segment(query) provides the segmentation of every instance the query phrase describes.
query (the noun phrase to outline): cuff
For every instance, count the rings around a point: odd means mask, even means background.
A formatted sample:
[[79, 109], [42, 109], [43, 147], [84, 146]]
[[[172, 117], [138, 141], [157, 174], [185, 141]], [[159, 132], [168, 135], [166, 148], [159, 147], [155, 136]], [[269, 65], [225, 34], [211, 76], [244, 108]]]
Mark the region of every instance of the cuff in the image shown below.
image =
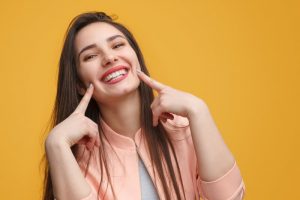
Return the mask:
[[245, 188], [240, 172], [240, 171], [235, 161], [234, 165], [226, 174], [214, 181], [207, 182], [207, 181], [198, 180], [198, 184], [201, 188], [202, 193], [205, 199], [212, 200], [230, 200], [238, 196], [239, 195], [242, 199]]

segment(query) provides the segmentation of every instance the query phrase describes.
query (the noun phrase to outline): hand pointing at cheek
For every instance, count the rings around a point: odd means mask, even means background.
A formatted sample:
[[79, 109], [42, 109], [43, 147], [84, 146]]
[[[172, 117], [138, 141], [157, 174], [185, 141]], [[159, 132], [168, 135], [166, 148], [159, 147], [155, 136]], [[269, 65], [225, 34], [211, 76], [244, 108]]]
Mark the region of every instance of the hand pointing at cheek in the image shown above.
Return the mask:
[[76, 144], [84, 144], [88, 150], [92, 150], [95, 145], [98, 146], [100, 145], [98, 126], [94, 121], [85, 116], [85, 112], [92, 97], [94, 88], [93, 85], [90, 85], [74, 112], [68, 117], [63, 121], [55, 126], [51, 131], [48, 137], [48, 140], [52, 140], [64, 142], [70, 147]]
[[157, 126], [160, 118], [164, 121], [168, 119], [173, 119], [174, 117], [172, 113], [180, 116], [189, 118], [189, 116], [195, 109], [201, 100], [194, 96], [188, 93], [180, 91], [165, 85], [151, 78], [139, 70], [137, 70], [138, 77], [147, 85], [157, 92], [159, 94], [155, 98], [151, 105], [153, 116], [153, 126]]

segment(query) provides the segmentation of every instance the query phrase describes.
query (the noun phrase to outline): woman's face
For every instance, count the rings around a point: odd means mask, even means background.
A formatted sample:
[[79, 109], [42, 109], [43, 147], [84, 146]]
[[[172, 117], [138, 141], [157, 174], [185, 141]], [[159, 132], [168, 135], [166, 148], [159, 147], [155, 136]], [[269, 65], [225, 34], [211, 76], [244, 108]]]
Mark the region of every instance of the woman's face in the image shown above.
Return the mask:
[[[140, 82], [135, 69], [140, 69], [140, 67], [136, 53], [129, 44], [123, 33], [111, 25], [103, 22], [96, 22], [88, 25], [79, 31], [75, 38], [76, 58], [77, 56], [78, 70], [79, 76], [86, 87], [91, 83], [94, 85], [94, 97], [97, 102], [102, 104], [109, 103], [114, 98], [119, 98], [134, 91], [138, 88]], [[81, 93], [83, 93], [83, 89], [81, 89]]]

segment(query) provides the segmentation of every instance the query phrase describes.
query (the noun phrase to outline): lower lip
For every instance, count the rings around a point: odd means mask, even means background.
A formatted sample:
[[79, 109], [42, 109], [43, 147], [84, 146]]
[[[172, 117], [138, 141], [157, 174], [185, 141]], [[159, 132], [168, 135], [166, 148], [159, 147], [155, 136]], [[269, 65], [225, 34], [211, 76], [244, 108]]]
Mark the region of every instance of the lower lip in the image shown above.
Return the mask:
[[122, 76], [119, 77], [112, 80], [108, 82], [106, 82], [104, 83], [111, 84], [115, 84], [121, 81], [127, 77], [129, 72], [128, 72]]

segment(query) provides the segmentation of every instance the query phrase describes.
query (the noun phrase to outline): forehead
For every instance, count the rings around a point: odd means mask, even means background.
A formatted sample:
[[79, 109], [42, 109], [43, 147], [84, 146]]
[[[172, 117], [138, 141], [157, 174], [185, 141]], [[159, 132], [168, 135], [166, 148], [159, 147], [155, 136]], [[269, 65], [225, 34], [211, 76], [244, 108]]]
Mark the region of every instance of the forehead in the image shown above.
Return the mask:
[[81, 29], [77, 34], [75, 38], [75, 47], [77, 52], [81, 49], [88, 45], [95, 43], [99, 45], [107, 43], [106, 39], [114, 35], [121, 35], [125, 37], [124, 34], [113, 26], [107, 23], [103, 22], [96, 22], [88, 25]]

